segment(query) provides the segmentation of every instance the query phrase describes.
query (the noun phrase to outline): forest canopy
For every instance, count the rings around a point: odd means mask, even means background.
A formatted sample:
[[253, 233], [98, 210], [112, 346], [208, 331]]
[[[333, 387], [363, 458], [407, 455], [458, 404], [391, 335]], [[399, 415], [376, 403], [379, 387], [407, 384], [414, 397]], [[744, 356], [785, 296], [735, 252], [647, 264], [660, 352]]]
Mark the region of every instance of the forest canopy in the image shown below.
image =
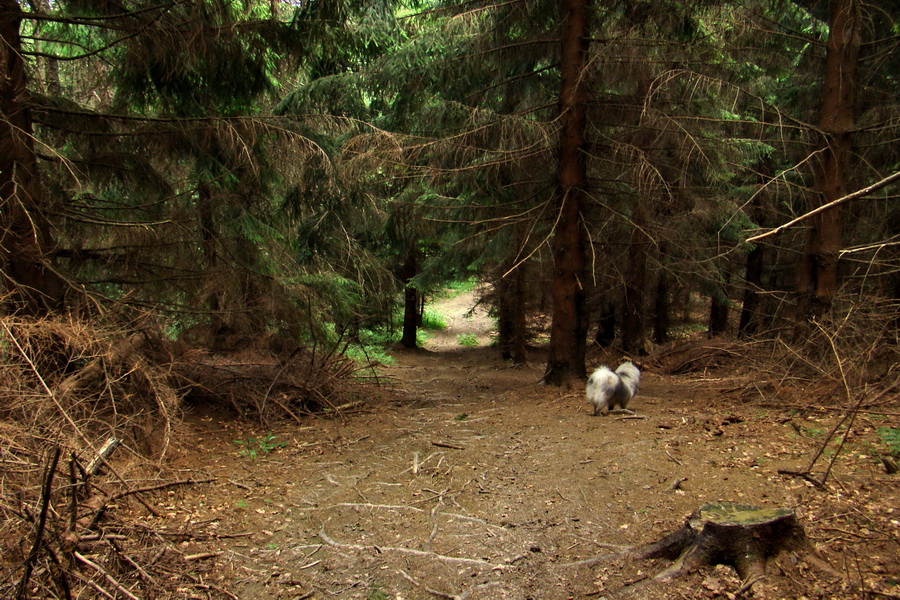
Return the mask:
[[[896, 237], [900, 234], [896, 197], [899, 34], [895, 2], [745, 0], [740, 2], [440, 1], [176, 2], [2, 1], [1, 174], [4, 313], [24, 317], [113, 315], [126, 328], [152, 321], [164, 335], [218, 348], [269, 335], [307, 344], [376, 328], [402, 329], [402, 344], [413, 347], [423, 296], [454, 280], [473, 277], [490, 285], [484, 299], [498, 318], [497, 345], [504, 357], [523, 362], [538, 312], [550, 317], [547, 381], [559, 383], [584, 376], [586, 343], [615, 344], [635, 357], [672, 338], [675, 324], [699, 320], [710, 334], [769, 335], [800, 341], [816, 335], [816, 323], [841, 323], [850, 312], [861, 316], [868, 341], [896, 339], [899, 287]], [[747, 243], [745, 239], [861, 190], [857, 199], [836, 204], [773, 236]], [[685, 318], [697, 297], [708, 303], [705, 316]]]

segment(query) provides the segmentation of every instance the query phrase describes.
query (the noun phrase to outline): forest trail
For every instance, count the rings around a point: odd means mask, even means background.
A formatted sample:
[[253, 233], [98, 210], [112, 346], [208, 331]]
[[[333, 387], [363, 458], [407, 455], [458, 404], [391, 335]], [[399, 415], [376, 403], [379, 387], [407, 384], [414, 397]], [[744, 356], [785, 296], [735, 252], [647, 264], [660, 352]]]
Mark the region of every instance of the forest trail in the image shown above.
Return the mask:
[[[216, 484], [173, 495], [170, 515], [208, 533], [182, 546], [183, 553], [218, 552], [205, 566], [210, 583], [228, 588], [241, 599], [357, 598], [369, 600], [446, 598], [538, 600], [599, 597], [661, 568], [609, 559], [581, 566], [569, 564], [614, 552], [616, 548], [649, 542], [680, 526], [685, 516], [706, 501], [731, 500], [770, 506], [802, 506], [811, 491], [803, 482], [774, 474], [779, 462], [803, 460], [806, 448], [786, 443], [787, 431], [775, 415], [760, 414], [752, 408], [716, 410], [711, 384], [648, 373], [634, 407], [642, 418], [592, 417], [581, 389], [565, 390], [539, 385], [545, 358], [536, 352], [525, 368], [511, 368], [489, 347], [465, 348], [454, 343], [459, 333], [478, 333], [485, 342], [492, 321], [479, 310], [466, 317], [475, 297], [466, 294], [438, 306], [438, 311], [452, 311], [449, 330], [418, 351], [396, 352], [396, 364], [384, 370], [392, 385], [375, 388], [362, 413], [310, 420], [306, 426], [287, 425], [272, 434], [287, 446], [259, 452], [255, 460], [237, 454], [236, 438], [246, 442], [266, 438], [268, 431], [248, 432], [246, 424], [197, 413], [188, 420], [193, 449], [182, 457], [184, 469], [216, 477]], [[647, 597], [696, 597], [697, 580], [689, 579]], [[741, 583], [725, 568], [712, 576], [718, 589], [736, 591]]]

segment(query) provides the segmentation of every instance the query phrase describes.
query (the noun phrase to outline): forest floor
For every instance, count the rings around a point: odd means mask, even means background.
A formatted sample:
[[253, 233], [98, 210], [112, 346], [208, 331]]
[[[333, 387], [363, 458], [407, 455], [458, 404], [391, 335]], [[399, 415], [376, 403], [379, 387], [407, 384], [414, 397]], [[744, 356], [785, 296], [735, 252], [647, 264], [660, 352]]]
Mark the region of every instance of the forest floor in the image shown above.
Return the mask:
[[[885, 475], [870, 449], [879, 423], [861, 414], [824, 490], [801, 478], [779, 475], [776, 469], [804, 467], [840, 413], [788, 411], [744, 375], [702, 374], [670, 377], [646, 368], [642, 388], [632, 404], [638, 415], [591, 416], [581, 388], [566, 390], [539, 384], [546, 357], [535, 349], [527, 366], [514, 369], [487, 346], [492, 322], [467, 294], [441, 302], [435, 309], [449, 318], [448, 330], [432, 337], [421, 351], [395, 351], [396, 364], [384, 368], [384, 384], [360, 387], [366, 403], [354, 412], [263, 430], [206, 407], [189, 408], [176, 465], [180, 477], [213, 477], [214, 482], [170, 490], [161, 517], [140, 517], [162, 535], [191, 532], [177, 550], [190, 557], [199, 581], [243, 599], [359, 598], [369, 600], [447, 598], [538, 600], [623, 596], [647, 598], [736, 598], [742, 585], [730, 567], [715, 567], [655, 589], [622, 587], [650, 577], [666, 566], [664, 561], [628, 561], [615, 554], [625, 547], [652, 542], [681, 526], [686, 516], [705, 502], [721, 500], [793, 508], [817, 549], [844, 576], [835, 576], [787, 555], [769, 569], [772, 598], [862, 598], [861, 588], [895, 598], [900, 596], [900, 499], [897, 476]], [[459, 334], [477, 335], [479, 347], [460, 347]]]

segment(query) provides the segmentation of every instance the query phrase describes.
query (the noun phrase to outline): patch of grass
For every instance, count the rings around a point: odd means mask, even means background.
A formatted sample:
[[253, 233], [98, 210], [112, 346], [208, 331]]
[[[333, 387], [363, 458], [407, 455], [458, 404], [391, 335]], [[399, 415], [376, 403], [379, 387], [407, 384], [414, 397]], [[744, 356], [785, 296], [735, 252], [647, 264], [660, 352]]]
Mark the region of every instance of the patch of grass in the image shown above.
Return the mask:
[[466, 421], [469, 415], [467, 413], [463, 413], [453, 418], [458, 421]]
[[366, 597], [366, 600], [389, 600], [389, 596], [385, 593], [376, 587], [371, 588]]
[[388, 352], [386, 348], [381, 346], [371, 346], [363, 347], [359, 345], [350, 345], [345, 353], [347, 357], [364, 366], [371, 364], [391, 365], [396, 361]]
[[431, 309], [426, 308], [422, 317], [422, 321], [421, 328], [427, 330], [438, 331], [446, 329], [448, 326], [446, 319], [444, 315]]
[[686, 324], [675, 326], [670, 329], [670, 336], [674, 339], [688, 339], [699, 334], [707, 332], [708, 328], [706, 325], [699, 323], [686, 323]]
[[889, 453], [895, 457], [900, 458], [900, 428], [886, 427], [882, 427], [877, 430], [881, 443], [887, 446]]
[[809, 426], [805, 427], [801, 426], [799, 428], [803, 435], [809, 438], [815, 438], [824, 437], [826, 433], [826, 429], [813, 426]]
[[479, 346], [479, 342], [477, 336], [474, 334], [459, 334], [457, 337], [457, 342], [460, 346], [469, 347], [475, 347]]
[[475, 278], [451, 282], [445, 286], [443, 290], [433, 296], [440, 299], [447, 298], [452, 298], [472, 291], [479, 285], [479, 281]]
[[245, 440], [233, 440], [237, 445], [242, 446], [237, 455], [242, 456], [254, 461], [260, 454], [264, 455], [276, 450], [288, 446], [287, 442], [276, 441], [277, 437], [270, 432], [265, 437], [259, 438], [249, 438]]

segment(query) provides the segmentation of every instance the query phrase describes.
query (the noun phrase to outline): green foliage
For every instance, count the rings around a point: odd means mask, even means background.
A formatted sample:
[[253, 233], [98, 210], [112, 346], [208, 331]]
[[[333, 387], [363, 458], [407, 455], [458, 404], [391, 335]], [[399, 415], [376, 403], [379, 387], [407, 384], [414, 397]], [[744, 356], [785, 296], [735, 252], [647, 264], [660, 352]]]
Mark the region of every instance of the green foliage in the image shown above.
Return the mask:
[[888, 427], [882, 427], [877, 430], [881, 443], [885, 445], [890, 454], [895, 457], [900, 458], [900, 428]]
[[278, 437], [270, 432], [262, 438], [249, 438], [245, 440], [234, 440], [234, 443], [241, 447], [238, 453], [239, 456], [245, 457], [251, 460], [255, 460], [260, 454], [266, 455], [274, 451], [287, 446], [288, 442], [276, 441]]
[[429, 308], [426, 308], [422, 317], [422, 321], [421, 326], [423, 329], [435, 331], [445, 330], [448, 325], [444, 315]]
[[480, 282], [478, 278], [473, 277], [463, 280], [454, 280], [445, 284], [443, 289], [433, 296], [437, 299], [453, 298], [463, 294], [471, 292], [478, 286]]
[[394, 343], [389, 336], [374, 334], [366, 329], [367, 335], [365, 336], [378, 341], [370, 341], [369, 343], [349, 344], [344, 351], [344, 355], [362, 365], [391, 365], [396, 361], [389, 353], [388, 348]]
[[475, 347], [479, 346], [479, 340], [475, 334], [459, 334], [457, 337], [457, 342], [460, 346], [469, 347]]
[[460, 421], [464, 421], [468, 419], [469, 415], [467, 413], [463, 413], [454, 417], [454, 420]]
[[389, 600], [390, 596], [376, 587], [372, 587], [369, 591], [366, 596], [366, 600]]

